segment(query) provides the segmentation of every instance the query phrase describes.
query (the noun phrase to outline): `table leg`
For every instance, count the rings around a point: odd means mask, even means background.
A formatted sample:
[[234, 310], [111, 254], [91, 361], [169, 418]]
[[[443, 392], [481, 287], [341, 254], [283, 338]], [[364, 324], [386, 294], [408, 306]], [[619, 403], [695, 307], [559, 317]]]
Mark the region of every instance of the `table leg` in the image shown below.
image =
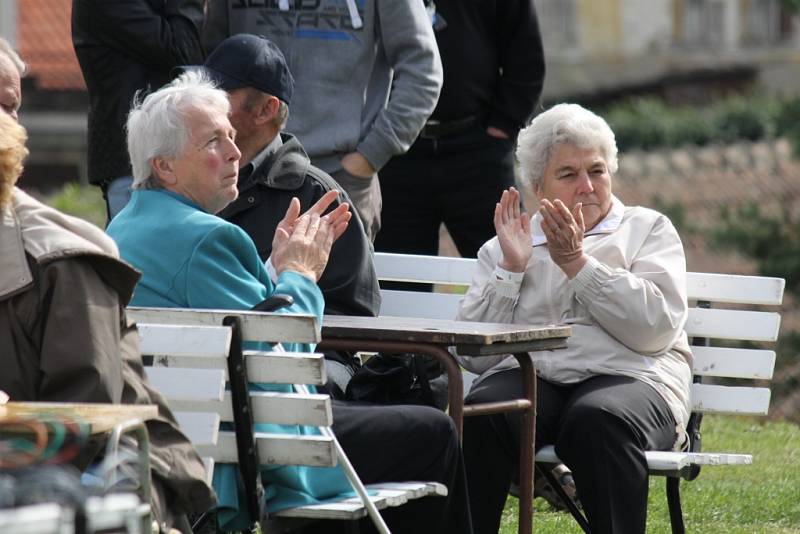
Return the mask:
[[523, 396], [530, 401], [530, 406], [523, 410], [521, 415], [520, 462], [519, 526], [518, 530], [519, 534], [531, 534], [533, 524], [533, 495], [535, 443], [536, 403], [536, 377], [534, 363], [529, 353], [524, 352], [513, 354], [520, 364], [523, 380]]
[[393, 353], [410, 353], [427, 355], [434, 358], [443, 365], [449, 381], [448, 392], [449, 414], [456, 426], [459, 436], [462, 436], [463, 418], [463, 379], [460, 367], [456, 359], [447, 349], [442, 346], [422, 343], [385, 341], [354, 339], [338, 339], [324, 339], [317, 347], [317, 351], [334, 350], [357, 350]]

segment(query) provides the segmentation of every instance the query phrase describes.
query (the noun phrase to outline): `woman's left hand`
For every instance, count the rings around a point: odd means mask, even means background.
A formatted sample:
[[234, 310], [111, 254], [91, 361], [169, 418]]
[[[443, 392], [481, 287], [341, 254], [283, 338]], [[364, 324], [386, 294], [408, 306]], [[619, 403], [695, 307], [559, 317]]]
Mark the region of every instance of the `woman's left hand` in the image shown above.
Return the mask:
[[540, 204], [540, 213], [542, 217], [541, 226], [547, 239], [549, 252], [552, 259], [571, 280], [585, 264], [588, 259], [583, 250], [582, 245], [585, 229], [581, 203], [577, 203], [571, 212], [561, 200], [557, 199], [553, 202], [543, 198]]

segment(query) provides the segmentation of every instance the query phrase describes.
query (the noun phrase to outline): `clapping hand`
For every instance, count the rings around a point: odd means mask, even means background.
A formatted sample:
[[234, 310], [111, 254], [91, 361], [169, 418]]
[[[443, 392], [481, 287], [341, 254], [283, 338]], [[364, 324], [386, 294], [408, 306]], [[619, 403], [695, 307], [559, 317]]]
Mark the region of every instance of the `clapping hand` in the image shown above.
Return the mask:
[[284, 217], [278, 225], [273, 239], [271, 261], [278, 274], [286, 270], [297, 271], [317, 281], [325, 269], [333, 242], [343, 234], [347, 227], [352, 214], [347, 203], [343, 203], [326, 215], [322, 215], [338, 195], [338, 191], [329, 191], [300, 217], [300, 204], [298, 198], [293, 198]]
[[542, 217], [541, 226], [548, 243], [549, 252], [553, 262], [561, 268], [570, 279], [574, 277], [586, 262], [587, 258], [584, 253], [582, 246], [585, 230], [585, 226], [582, 211], [582, 203], [577, 203], [571, 212], [561, 200], [557, 199], [552, 202], [543, 198], [539, 211]]
[[502, 252], [502, 257], [497, 265], [503, 269], [513, 272], [524, 272], [532, 252], [530, 220], [526, 213], [520, 209], [520, 193], [512, 187], [503, 192], [500, 201], [496, 205], [494, 217], [494, 225]]

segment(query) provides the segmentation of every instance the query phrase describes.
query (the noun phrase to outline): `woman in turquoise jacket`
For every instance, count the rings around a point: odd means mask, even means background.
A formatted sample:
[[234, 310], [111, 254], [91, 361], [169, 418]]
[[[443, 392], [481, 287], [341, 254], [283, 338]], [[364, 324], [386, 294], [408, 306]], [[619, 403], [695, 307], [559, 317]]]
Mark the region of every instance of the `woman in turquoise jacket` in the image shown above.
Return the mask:
[[[173, 83], [151, 94], [132, 109], [128, 121], [128, 143], [134, 177], [132, 201], [112, 220], [107, 232], [117, 242], [122, 257], [143, 272], [131, 303], [136, 306], [235, 309], [250, 310], [278, 292], [292, 296], [295, 302], [281, 312], [312, 313], [322, 320], [323, 297], [316, 283], [325, 267], [332, 242], [346, 230], [350, 214], [345, 203], [321, 217], [338, 193], [331, 191], [301, 217], [299, 203], [295, 198], [276, 231], [270, 261], [278, 277], [273, 281], [258, 256], [255, 245], [242, 229], [214, 215], [236, 198], [239, 151], [234, 143], [235, 133], [228, 119], [229, 104], [225, 92], [213, 88], [199, 72], [187, 72]], [[449, 494], [446, 498], [423, 498], [388, 514], [387, 521], [393, 533], [414, 533], [422, 523], [436, 532], [471, 533], [463, 460], [454, 425], [446, 415], [432, 408], [416, 406], [368, 406], [334, 405], [334, 432], [364, 483], [430, 479], [447, 485]], [[313, 503], [352, 491], [341, 469], [298, 466], [261, 466], [267, 512]], [[244, 514], [239, 515], [237, 474], [232, 465], [214, 469], [214, 486], [219, 496], [218, 519], [223, 530], [246, 528]], [[255, 430], [262, 432], [319, 433], [315, 428], [281, 425], [262, 425]], [[287, 345], [287, 350], [311, 351], [314, 347]], [[261, 384], [257, 387], [288, 391], [287, 387]]]

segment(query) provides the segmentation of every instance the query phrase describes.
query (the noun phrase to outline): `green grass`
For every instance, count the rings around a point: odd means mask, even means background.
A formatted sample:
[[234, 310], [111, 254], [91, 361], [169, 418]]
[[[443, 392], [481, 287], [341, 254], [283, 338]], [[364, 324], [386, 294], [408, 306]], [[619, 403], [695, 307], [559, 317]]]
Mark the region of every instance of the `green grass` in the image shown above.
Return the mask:
[[[718, 534], [800, 534], [800, 426], [785, 422], [767, 422], [750, 418], [707, 416], [703, 423], [703, 447], [705, 451], [726, 452], [748, 452], [754, 455], [754, 465], [704, 467], [699, 477], [691, 482], [681, 481], [681, 491], [685, 525], [688, 533]], [[534, 529], [537, 534], [581, 534], [580, 530], [567, 512], [555, 512], [543, 499], [536, 499], [535, 504]], [[671, 533], [665, 494], [665, 478], [651, 476], [648, 513], [647, 533]], [[518, 501], [511, 496], [506, 503], [501, 529], [502, 534], [517, 534]]]
[[88, 221], [103, 229], [105, 228], [106, 218], [106, 206], [99, 187], [69, 183], [57, 192], [42, 199], [44, 203], [61, 211]]

